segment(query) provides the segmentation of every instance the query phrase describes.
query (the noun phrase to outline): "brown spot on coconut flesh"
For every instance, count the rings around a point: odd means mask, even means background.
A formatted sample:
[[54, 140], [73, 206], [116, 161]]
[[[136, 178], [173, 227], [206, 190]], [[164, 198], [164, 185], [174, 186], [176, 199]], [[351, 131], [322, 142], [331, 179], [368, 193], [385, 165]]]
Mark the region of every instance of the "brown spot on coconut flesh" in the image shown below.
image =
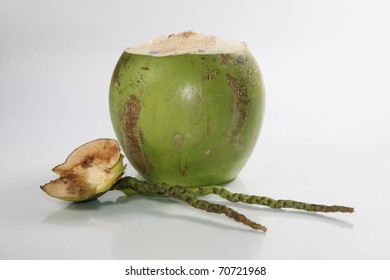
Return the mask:
[[91, 190], [81, 178], [75, 174], [70, 174], [62, 178], [64, 180], [63, 183], [67, 185], [67, 190], [68, 194], [73, 195], [81, 196], [83, 197], [88, 195], [91, 191]]
[[82, 177], [73, 173], [69, 173], [56, 180], [50, 182], [41, 187], [41, 189], [51, 196], [64, 200], [69, 201], [78, 201], [83, 200], [89, 197], [94, 190], [93, 188], [86, 183]]
[[91, 167], [93, 162], [95, 158], [95, 156], [85, 156], [87, 157], [83, 160], [81, 164], [82, 168], [87, 168]]
[[232, 118], [227, 132], [228, 139], [236, 150], [243, 150], [243, 145], [240, 138], [239, 133], [242, 129], [244, 125], [247, 115], [246, 105], [249, 103], [249, 99], [247, 89], [241, 85], [237, 79], [233, 77], [228, 73], [226, 76], [228, 80], [229, 86], [231, 90], [233, 97]]
[[129, 154], [129, 159], [135, 166], [137, 168], [144, 173], [149, 173], [151, 167], [146, 158], [144, 153], [143, 146], [143, 137], [138, 125], [139, 116], [141, 111], [141, 105], [139, 100], [135, 95], [131, 95], [129, 99], [126, 103], [120, 119], [124, 138], [124, 144]]
[[168, 37], [183, 37], [188, 38], [197, 34], [197, 33], [194, 32], [190, 30], [188, 30], [181, 33], [177, 34], [172, 34]]
[[89, 142], [81, 146], [76, 149], [69, 155], [64, 163], [57, 166], [52, 170], [60, 176], [68, 174], [71, 171], [82, 169], [86, 169], [98, 165], [103, 165], [109, 168], [113, 167], [120, 159], [120, 148], [117, 141], [109, 139], [100, 139], [93, 141]]

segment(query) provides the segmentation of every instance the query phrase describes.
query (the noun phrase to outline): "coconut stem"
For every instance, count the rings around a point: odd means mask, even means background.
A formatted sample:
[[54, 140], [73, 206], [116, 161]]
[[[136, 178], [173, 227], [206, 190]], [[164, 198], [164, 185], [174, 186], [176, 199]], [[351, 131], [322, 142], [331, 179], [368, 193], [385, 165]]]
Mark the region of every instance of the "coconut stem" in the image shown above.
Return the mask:
[[255, 204], [260, 205], [267, 206], [271, 208], [289, 208], [308, 211], [313, 212], [334, 212], [353, 213], [355, 208], [335, 205], [330, 206], [326, 205], [308, 203], [291, 200], [286, 200], [278, 199], [278, 200], [263, 196], [249, 195], [244, 194], [240, 193], [234, 193], [230, 192], [224, 188], [219, 186], [205, 186], [207, 187], [189, 188], [187, 190], [188, 192], [194, 194], [192, 195], [201, 196], [210, 194], [214, 194], [233, 202], [240, 202], [248, 204]]
[[138, 194], [149, 195], [158, 195], [175, 198], [182, 201], [195, 208], [214, 213], [220, 214], [224, 214], [228, 217], [251, 227], [251, 228], [265, 232], [267, 228], [250, 220], [245, 216], [226, 206], [199, 199], [196, 197], [214, 194], [233, 202], [240, 202], [248, 204], [254, 204], [266, 206], [273, 208], [289, 208], [313, 212], [333, 212], [354, 213], [354, 208], [344, 206], [332, 205], [333, 206], [308, 203], [291, 200], [274, 199], [264, 196], [248, 195], [240, 193], [233, 193], [220, 186], [211, 186], [187, 188], [179, 186], [172, 186], [162, 183], [152, 183], [141, 181], [129, 176], [119, 180], [110, 190], [121, 190], [127, 195], [134, 195]]
[[199, 199], [193, 194], [187, 191], [187, 189], [179, 186], [172, 186], [165, 184], [156, 184], [140, 181], [132, 177], [128, 176], [119, 180], [112, 189], [120, 190], [128, 195], [141, 194], [156, 194], [171, 197], [185, 202], [192, 207], [213, 213], [223, 214], [230, 218], [242, 223], [256, 230], [259, 230], [265, 232], [267, 228], [249, 219], [245, 216], [226, 206]]

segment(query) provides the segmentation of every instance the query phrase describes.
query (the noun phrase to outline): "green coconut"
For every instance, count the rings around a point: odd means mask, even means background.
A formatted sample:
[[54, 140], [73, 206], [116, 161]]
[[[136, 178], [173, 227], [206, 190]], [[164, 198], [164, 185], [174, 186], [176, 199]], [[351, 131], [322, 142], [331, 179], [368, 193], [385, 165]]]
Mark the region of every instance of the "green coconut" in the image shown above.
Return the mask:
[[188, 31], [159, 38], [141, 46], [127, 48], [119, 59], [112, 76], [110, 87], [109, 104], [112, 123], [118, 140], [126, 156], [135, 169], [148, 181], [168, 183], [172, 185], [195, 186], [222, 184], [234, 179], [247, 162], [256, 144], [262, 124], [265, 103], [264, 86], [259, 67], [247, 47], [245, 43], [225, 40]]
[[[212, 202], [199, 198], [208, 195], [215, 195], [234, 203], [254, 204], [276, 208], [287, 208], [315, 212], [332, 212], [353, 213], [355, 208], [336, 205], [325, 205], [231, 192], [219, 185], [234, 179], [246, 163], [254, 148], [261, 128], [264, 110], [264, 87], [258, 65], [244, 43], [228, 41], [187, 31], [179, 34], [157, 39], [145, 45], [126, 49], [115, 67], [110, 87], [110, 112], [113, 125], [119, 143], [113, 139], [99, 139], [87, 143], [74, 150], [64, 162], [52, 170], [61, 177], [40, 187], [49, 195], [72, 203], [96, 199], [108, 191], [120, 191], [129, 196], [137, 195], [154, 196], [179, 200], [194, 208], [213, 213], [222, 214], [253, 229], [265, 232], [267, 228], [225, 205]], [[149, 182], [124, 175], [124, 168], [120, 145], [133, 167]]]

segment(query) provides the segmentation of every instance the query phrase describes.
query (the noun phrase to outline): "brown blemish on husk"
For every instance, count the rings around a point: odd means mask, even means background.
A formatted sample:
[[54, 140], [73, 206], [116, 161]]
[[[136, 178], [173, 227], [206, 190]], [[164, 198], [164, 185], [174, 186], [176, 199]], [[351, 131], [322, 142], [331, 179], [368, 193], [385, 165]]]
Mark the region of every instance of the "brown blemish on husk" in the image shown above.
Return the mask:
[[247, 117], [247, 111], [245, 107], [249, 103], [249, 99], [247, 89], [240, 84], [237, 79], [233, 77], [228, 73], [226, 76], [228, 80], [229, 86], [231, 90], [233, 97], [232, 117], [230, 125], [227, 132], [227, 135], [234, 148], [237, 150], [243, 150], [243, 145], [240, 138], [239, 133], [242, 129], [244, 124]]
[[228, 63], [232, 58], [230, 54], [221, 54], [220, 57], [220, 61], [222, 65], [224, 65]]
[[139, 100], [135, 95], [131, 95], [129, 100], [126, 103], [120, 119], [124, 138], [124, 144], [129, 154], [129, 159], [135, 166], [138, 169], [143, 173], [148, 174], [151, 168], [151, 167], [146, 158], [144, 153], [143, 146], [143, 137], [138, 125], [139, 116], [141, 111], [141, 105]]
[[218, 73], [218, 69], [215, 69], [207, 73], [206, 78], [206, 80], [211, 81]]
[[243, 65], [247, 63], [248, 59], [242, 54], [239, 54], [236, 59], [235, 62], [237, 64]]
[[184, 141], [185, 140], [183, 135], [178, 133], [176, 134], [174, 134], [173, 139], [175, 143], [176, 146], [181, 146], [183, 145]]
[[117, 64], [114, 69], [112, 76], [112, 80], [115, 86], [119, 88], [121, 85], [121, 75], [120, 71], [123, 67], [124, 62], [124, 58], [123, 60], [122, 58], [118, 60]]

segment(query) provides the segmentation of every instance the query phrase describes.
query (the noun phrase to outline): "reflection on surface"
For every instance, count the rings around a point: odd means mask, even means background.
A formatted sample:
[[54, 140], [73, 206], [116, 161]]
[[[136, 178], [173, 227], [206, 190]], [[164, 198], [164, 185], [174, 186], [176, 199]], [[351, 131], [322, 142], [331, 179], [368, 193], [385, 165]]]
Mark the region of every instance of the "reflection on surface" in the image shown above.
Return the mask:
[[[137, 225], [132, 225], [128, 224], [128, 231], [132, 233], [133, 238], [129, 241], [128, 234], [123, 234], [119, 235], [113, 241], [113, 251], [116, 258], [165, 259], [249, 259], [254, 258], [261, 249], [261, 245], [264, 235], [260, 233], [244, 227], [238, 226], [236, 222], [227, 219], [223, 216], [200, 212], [175, 202], [172, 206], [172, 201], [168, 201], [164, 199], [146, 198], [147, 204], [157, 206], [149, 208], [145, 214], [142, 206], [145, 202], [140, 201], [133, 197], [121, 201], [125, 207], [129, 207], [139, 209], [140, 210], [131, 214], [135, 216], [141, 216], [144, 218], [139, 219]], [[138, 252], [133, 255], [128, 255], [128, 252]], [[126, 251], [123, 250], [123, 246], [127, 246]], [[156, 217], [150, 220], [149, 217]]]
[[114, 202], [96, 200], [92, 202], [71, 204], [64, 208], [49, 215], [43, 222], [49, 224], [71, 227], [82, 227], [112, 233], [112, 244], [113, 258], [118, 259], [252, 259], [260, 249], [264, 234], [246, 228], [220, 215], [214, 215], [206, 212], [202, 213], [178, 202], [156, 197], [120, 197]]
[[[80, 227], [108, 233], [112, 235], [112, 257], [116, 259], [252, 259], [261, 257], [262, 243], [268, 235], [250, 229], [231, 220], [222, 215], [217, 215], [200, 211], [189, 207], [180, 202], [168, 199], [156, 197], [127, 197], [119, 196], [110, 201], [98, 200], [85, 203], [70, 204], [66, 207], [49, 215], [43, 222], [49, 224], [71, 227]], [[278, 218], [299, 220], [306, 219], [344, 228], [354, 228], [351, 224], [338, 219], [320, 214], [291, 210], [270, 209], [262, 207], [224, 202], [226, 204], [246, 214], [251, 211], [248, 215], [261, 222], [261, 218]], [[211, 201], [214, 197], [209, 197]]]
[[74, 203], [69, 204], [68, 206], [49, 215], [43, 222], [45, 223], [73, 227], [81, 227], [90, 228], [102, 231], [115, 232], [120, 231], [120, 223], [115, 213], [115, 209], [116, 203], [112, 202], [102, 202], [98, 200], [88, 202]]

